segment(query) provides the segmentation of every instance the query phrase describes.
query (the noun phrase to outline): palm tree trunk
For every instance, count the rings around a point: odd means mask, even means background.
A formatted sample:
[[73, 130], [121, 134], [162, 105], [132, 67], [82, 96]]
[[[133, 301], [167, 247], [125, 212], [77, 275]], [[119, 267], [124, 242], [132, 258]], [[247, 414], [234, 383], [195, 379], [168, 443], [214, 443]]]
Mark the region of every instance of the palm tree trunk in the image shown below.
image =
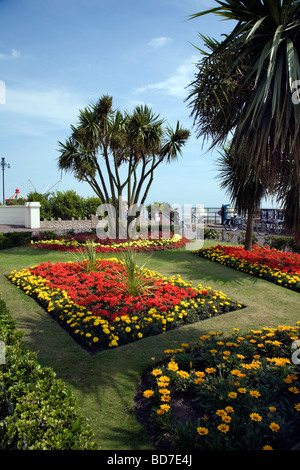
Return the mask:
[[248, 209], [248, 214], [246, 231], [245, 238], [245, 242], [244, 246], [245, 250], [250, 251], [252, 250], [253, 229], [253, 220], [254, 212], [253, 208], [249, 208], [251, 209]]

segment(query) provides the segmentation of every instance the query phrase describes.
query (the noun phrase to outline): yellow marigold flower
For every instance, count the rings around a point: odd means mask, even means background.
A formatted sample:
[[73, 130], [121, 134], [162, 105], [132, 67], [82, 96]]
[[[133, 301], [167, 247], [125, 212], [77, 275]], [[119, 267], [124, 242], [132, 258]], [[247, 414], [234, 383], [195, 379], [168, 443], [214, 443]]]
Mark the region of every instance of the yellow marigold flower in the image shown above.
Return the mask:
[[300, 403], [296, 404], [295, 403], [294, 408], [297, 410], [295, 411], [300, 411]]
[[229, 430], [229, 426], [225, 424], [220, 424], [217, 429], [222, 432], [225, 433], [227, 433]]
[[202, 427], [198, 427], [197, 429], [197, 433], [200, 435], [207, 435], [209, 432], [207, 428]]
[[250, 395], [256, 398], [257, 398], [261, 395], [259, 391], [255, 390], [250, 390], [249, 393]]
[[235, 392], [229, 392], [228, 395], [229, 398], [236, 398], [237, 397], [237, 393]]
[[229, 415], [226, 414], [222, 416], [222, 421], [224, 421], [226, 423], [230, 423], [232, 419]]
[[238, 392], [243, 393], [247, 393], [247, 389], [245, 388], [240, 388], [239, 387]]
[[296, 387], [290, 387], [289, 390], [290, 391], [295, 394], [296, 394], [300, 393], [298, 388]]
[[269, 408], [270, 412], [275, 412], [276, 411], [276, 407], [270, 406]]
[[166, 412], [168, 412], [170, 410], [170, 406], [166, 404], [162, 404], [161, 406], [160, 404], [160, 409]]
[[170, 361], [168, 364], [168, 369], [171, 370], [176, 371], [178, 370], [178, 366], [176, 362], [174, 361]]
[[189, 376], [188, 372], [180, 370], [176, 372], [178, 373], [177, 374], [181, 377], [184, 378], [188, 378]]
[[151, 397], [154, 393], [154, 391], [152, 390], [146, 390], [143, 392], [143, 396], [147, 398]]
[[157, 376], [162, 374], [162, 373], [161, 369], [155, 369], [152, 371], [152, 375]]
[[171, 399], [172, 398], [168, 395], [162, 395], [161, 397], [161, 401], [165, 402], [169, 402]]
[[225, 410], [221, 409], [219, 410], [217, 410], [216, 413], [218, 416], [222, 416], [227, 414]]
[[262, 421], [262, 417], [257, 413], [252, 413], [249, 415], [251, 420], [259, 422], [260, 421]]
[[268, 445], [265, 445], [262, 450], [273, 450], [272, 446]]
[[227, 406], [225, 409], [225, 410], [227, 413], [231, 413], [235, 411], [234, 410], [231, 406]]
[[160, 389], [159, 388], [159, 393], [164, 394], [170, 394], [170, 391], [168, 389], [164, 388]]
[[210, 368], [206, 368], [205, 371], [209, 374], [213, 373], [217, 370], [216, 369], [212, 367]]
[[205, 377], [205, 373], [200, 371], [196, 371], [195, 374], [197, 377], [204, 378]]
[[278, 431], [280, 428], [280, 426], [276, 423], [272, 422], [269, 426], [270, 429], [275, 432], [279, 432]]
[[195, 380], [194, 378], [194, 383], [198, 385], [199, 384], [203, 383], [204, 379], [202, 378], [196, 378]]
[[157, 412], [157, 414], [162, 415], [166, 412], [165, 411], [161, 409], [158, 409]]

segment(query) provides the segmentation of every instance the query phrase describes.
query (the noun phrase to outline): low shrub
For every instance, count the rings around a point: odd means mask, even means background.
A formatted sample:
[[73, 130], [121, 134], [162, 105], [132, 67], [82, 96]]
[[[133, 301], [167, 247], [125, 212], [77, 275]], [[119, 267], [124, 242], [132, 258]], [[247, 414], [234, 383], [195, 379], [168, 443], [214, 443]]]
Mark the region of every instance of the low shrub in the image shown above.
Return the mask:
[[300, 247], [295, 241], [294, 237], [284, 236], [280, 237], [278, 236], [265, 236], [264, 238], [265, 240], [264, 245], [270, 246], [270, 248], [273, 248], [282, 251], [290, 251], [294, 253], [300, 253]]
[[0, 250], [14, 247], [27, 245], [31, 243], [31, 232], [21, 232], [13, 231], [15, 232], [10, 232], [4, 233], [0, 232]]
[[23, 334], [16, 329], [16, 325], [4, 302], [0, 297], [0, 337], [5, 346], [5, 362], [0, 364], [0, 450], [92, 450], [96, 448], [93, 439], [93, 434], [85, 419], [80, 413], [76, 400], [72, 393], [63, 382], [55, 377], [54, 371], [50, 368], [43, 368], [38, 364], [35, 354], [29, 351], [22, 342]]

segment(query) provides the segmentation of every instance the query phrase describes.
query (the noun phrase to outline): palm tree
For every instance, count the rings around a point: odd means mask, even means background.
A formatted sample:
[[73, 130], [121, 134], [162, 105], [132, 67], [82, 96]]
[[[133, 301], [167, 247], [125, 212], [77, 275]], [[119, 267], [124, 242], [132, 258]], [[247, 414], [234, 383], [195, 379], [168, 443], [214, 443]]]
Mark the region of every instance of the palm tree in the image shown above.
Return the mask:
[[[207, 38], [203, 38], [209, 51], [198, 65], [199, 73], [191, 85], [192, 90], [188, 98], [191, 102], [192, 112], [199, 137], [212, 138], [213, 146], [225, 143], [229, 137], [232, 144], [240, 148], [242, 155], [246, 155], [251, 161], [258, 179], [268, 167], [268, 188], [273, 189], [277, 181], [292, 174], [299, 175], [300, 159], [300, 106], [298, 101], [294, 99], [296, 86], [300, 77], [300, 0], [216, 0], [217, 7], [191, 16], [197, 18], [212, 12], [224, 18], [237, 22], [231, 33], [227, 35], [223, 41], [218, 42]], [[292, 225], [286, 220], [287, 224], [292, 228], [296, 238], [300, 238], [299, 227], [299, 220], [294, 220]], [[202, 83], [205, 77], [210, 77], [210, 90]], [[209, 118], [212, 124], [209, 128]]]
[[[77, 179], [88, 183], [103, 203], [112, 204], [118, 221], [119, 217], [119, 202], [122, 198], [123, 191], [127, 187], [128, 206], [144, 204], [154, 178], [154, 172], [161, 163], [174, 161], [181, 152], [190, 134], [189, 130], [183, 129], [178, 122], [174, 132], [170, 126], [163, 128], [164, 121], [146, 106], [137, 106], [131, 114], [113, 110], [111, 97], [104, 95], [96, 104], [90, 105], [79, 112], [78, 126], [71, 126], [71, 136], [63, 143], [59, 142], [60, 152], [58, 163], [60, 169], [72, 172]], [[122, 181], [120, 168], [127, 166], [127, 171]], [[119, 224], [115, 222], [116, 230], [116, 237], [119, 238]]]
[[252, 247], [254, 215], [259, 206], [262, 199], [266, 194], [266, 182], [256, 176], [254, 168], [249, 164], [247, 170], [245, 165], [244, 160], [239, 153], [241, 150], [230, 145], [220, 152], [221, 157], [217, 161], [220, 171], [218, 178], [221, 182], [220, 186], [226, 190], [230, 197], [232, 203], [238, 212], [247, 216], [247, 224], [245, 238], [245, 249], [251, 251]]

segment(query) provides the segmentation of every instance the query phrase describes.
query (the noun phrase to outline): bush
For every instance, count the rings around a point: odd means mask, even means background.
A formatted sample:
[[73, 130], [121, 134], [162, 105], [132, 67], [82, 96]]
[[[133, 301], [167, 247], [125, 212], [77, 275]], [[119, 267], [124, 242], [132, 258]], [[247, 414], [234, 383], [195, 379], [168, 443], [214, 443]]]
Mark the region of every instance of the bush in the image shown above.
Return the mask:
[[281, 237], [267, 236], [266, 235], [264, 245], [268, 245], [272, 248], [276, 249], [280, 251], [290, 251], [296, 253], [300, 253], [300, 246], [296, 244], [295, 239], [292, 237], [285, 236]]
[[89, 197], [85, 198], [79, 195], [73, 190], [68, 190], [64, 192], [58, 191], [54, 193], [43, 194], [36, 192], [32, 192], [28, 194], [28, 201], [33, 201], [40, 202], [41, 206], [40, 213], [40, 218], [49, 220], [52, 218], [56, 219], [60, 218], [64, 220], [69, 220], [75, 217], [75, 219], [88, 217], [92, 214], [96, 214], [97, 208], [102, 201], [96, 197]]
[[92, 450], [96, 448], [91, 430], [86, 421], [81, 415], [74, 397], [63, 381], [56, 379], [54, 371], [50, 368], [43, 368], [37, 363], [35, 354], [26, 349], [22, 342], [23, 334], [16, 329], [15, 321], [11, 316], [4, 302], [0, 297], [0, 336], [6, 347], [5, 364], [0, 364], [0, 450]]
[[31, 232], [27, 232], [23, 231], [25, 232], [12, 232], [4, 233], [0, 232], [0, 250], [14, 247], [18, 246], [22, 246], [30, 244], [31, 240]]

